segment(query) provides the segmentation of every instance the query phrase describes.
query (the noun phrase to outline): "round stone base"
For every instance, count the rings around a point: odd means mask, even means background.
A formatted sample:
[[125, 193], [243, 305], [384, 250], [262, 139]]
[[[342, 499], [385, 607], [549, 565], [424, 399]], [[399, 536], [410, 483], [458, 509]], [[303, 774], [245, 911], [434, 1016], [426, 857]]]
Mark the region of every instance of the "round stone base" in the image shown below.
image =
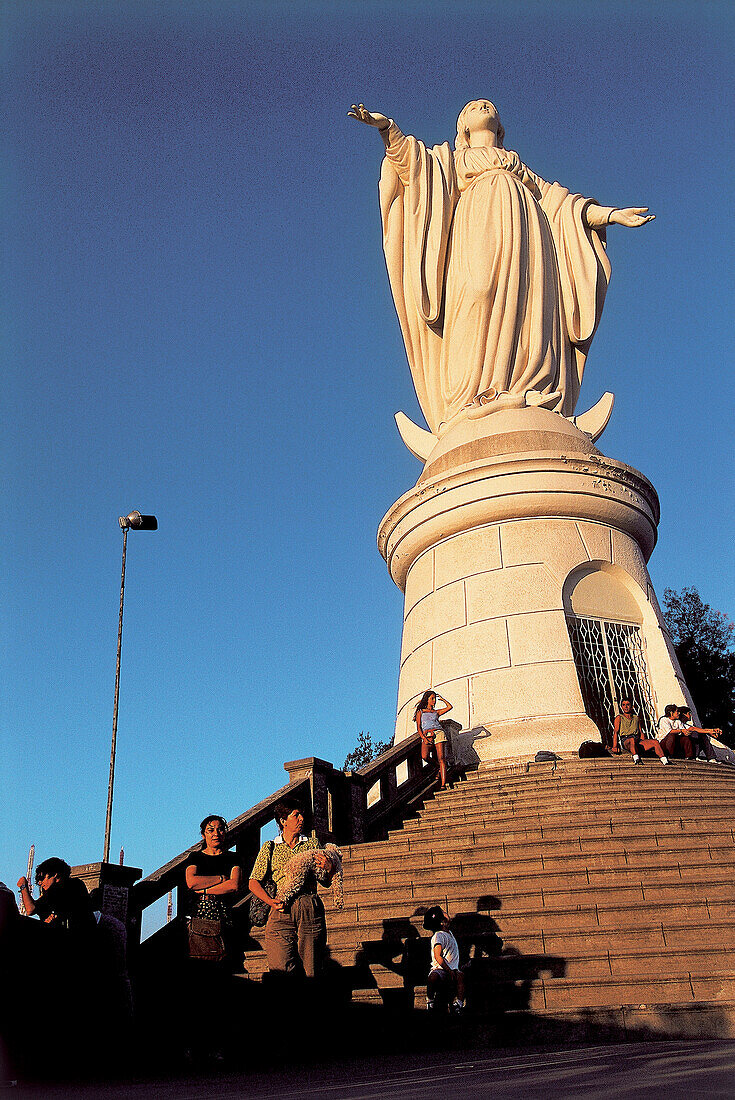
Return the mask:
[[380, 524], [378, 543], [394, 581], [406, 593], [395, 740], [400, 741], [414, 731], [413, 712], [422, 692], [432, 686], [454, 706], [451, 716], [465, 727], [455, 746], [467, 763], [534, 755], [537, 750], [576, 751], [582, 741], [600, 737], [585, 709], [567, 623], [575, 577], [606, 570], [607, 595], [616, 586], [622, 594], [616, 614], [639, 625], [644, 634], [658, 706], [681, 697], [684, 691], [645, 566], [655, 543], [659, 509], [655, 489], [639, 471], [602, 455], [568, 420], [540, 408], [502, 411], [475, 422], [460, 422], [439, 441], [416, 486], [397, 501]]

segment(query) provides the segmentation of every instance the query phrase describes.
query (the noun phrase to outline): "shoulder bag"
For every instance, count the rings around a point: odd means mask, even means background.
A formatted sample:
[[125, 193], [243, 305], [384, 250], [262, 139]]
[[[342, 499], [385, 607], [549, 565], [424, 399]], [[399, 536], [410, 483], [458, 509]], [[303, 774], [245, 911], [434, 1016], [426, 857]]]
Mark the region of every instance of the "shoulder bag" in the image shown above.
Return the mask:
[[[265, 926], [272, 907], [252, 894], [249, 905], [249, 917], [251, 926], [260, 927]], [[275, 898], [277, 889], [272, 879], [272, 859], [274, 847], [274, 842], [270, 840], [266, 876], [262, 884], [263, 888], [270, 898]]]

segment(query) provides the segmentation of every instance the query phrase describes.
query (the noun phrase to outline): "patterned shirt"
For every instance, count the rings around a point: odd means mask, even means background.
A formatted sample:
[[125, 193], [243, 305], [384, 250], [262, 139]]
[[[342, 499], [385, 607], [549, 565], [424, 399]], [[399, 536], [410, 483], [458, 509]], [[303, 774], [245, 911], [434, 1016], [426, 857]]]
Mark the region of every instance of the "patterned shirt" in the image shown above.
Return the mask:
[[[321, 849], [322, 845], [315, 837], [301, 840], [291, 849], [284, 841], [274, 842], [272, 856], [270, 862], [270, 877], [277, 888], [284, 878], [286, 867], [294, 855], [308, 850]], [[262, 884], [268, 876], [269, 853], [271, 845], [268, 841], [261, 848], [254, 864], [250, 877]], [[305, 894], [316, 892], [316, 881], [311, 874], [307, 880], [307, 885], [303, 892]]]

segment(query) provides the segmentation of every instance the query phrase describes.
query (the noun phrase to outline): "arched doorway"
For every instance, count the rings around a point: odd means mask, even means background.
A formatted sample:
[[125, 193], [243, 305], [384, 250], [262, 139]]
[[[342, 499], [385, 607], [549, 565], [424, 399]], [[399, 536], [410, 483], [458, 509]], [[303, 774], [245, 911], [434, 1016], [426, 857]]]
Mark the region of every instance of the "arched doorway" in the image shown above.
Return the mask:
[[622, 697], [631, 698], [641, 718], [642, 730], [655, 737], [655, 713], [641, 627], [643, 619], [640, 607], [634, 595], [609, 569], [588, 566], [571, 575], [565, 587], [564, 604], [574, 660], [586, 711], [604, 735], [612, 736], [613, 722]]

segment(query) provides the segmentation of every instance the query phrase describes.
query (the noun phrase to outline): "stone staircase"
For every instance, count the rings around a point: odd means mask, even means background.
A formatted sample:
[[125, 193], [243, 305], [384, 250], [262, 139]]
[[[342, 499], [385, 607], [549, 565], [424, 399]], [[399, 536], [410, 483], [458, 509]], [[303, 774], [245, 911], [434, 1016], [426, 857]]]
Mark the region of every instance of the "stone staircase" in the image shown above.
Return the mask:
[[[344, 909], [333, 910], [330, 891], [325, 893], [331, 963], [353, 1000], [407, 1010], [424, 1007], [429, 935], [422, 929], [423, 911], [436, 902], [448, 909], [468, 968], [470, 998], [475, 1014], [520, 1014], [668, 1035], [735, 1036], [735, 767], [683, 761], [666, 768], [648, 760], [638, 768], [627, 758], [488, 767], [427, 801], [417, 815], [383, 840], [344, 847]], [[257, 929], [253, 949], [245, 954], [246, 974], [257, 980], [267, 968]]]

